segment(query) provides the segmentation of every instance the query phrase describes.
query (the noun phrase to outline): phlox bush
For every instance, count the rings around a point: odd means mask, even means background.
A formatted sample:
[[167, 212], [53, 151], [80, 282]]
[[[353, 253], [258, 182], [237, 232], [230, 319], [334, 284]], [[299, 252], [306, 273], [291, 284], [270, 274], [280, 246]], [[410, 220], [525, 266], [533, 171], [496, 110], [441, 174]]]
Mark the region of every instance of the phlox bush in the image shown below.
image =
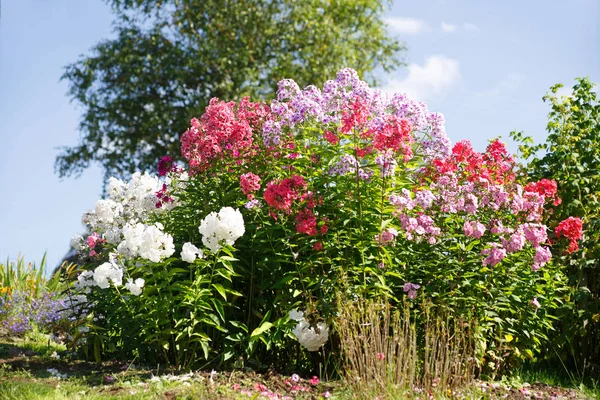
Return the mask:
[[74, 283], [75, 289], [86, 292], [90, 308], [95, 314], [87, 342], [99, 357], [103, 352], [167, 363], [183, 368], [217, 364], [285, 367], [308, 359], [307, 352], [336, 348], [330, 322], [336, 317], [339, 295], [348, 300], [384, 296], [389, 302], [430, 300], [443, 310], [476, 318], [479, 360], [497, 368], [507, 361], [534, 356], [543, 344], [565, 278], [553, 263], [544, 215], [556, 199], [556, 193], [541, 182], [518, 182], [513, 172], [514, 162], [502, 143], [494, 140], [483, 154], [474, 151], [466, 140], [452, 145], [446, 136], [443, 117], [403, 94], [390, 95], [370, 87], [348, 68], [320, 87], [299, 88], [293, 80], [280, 81], [276, 99], [267, 104], [243, 100], [238, 103], [212, 99], [205, 112], [181, 137], [185, 169], [166, 155], [158, 164], [158, 176], [137, 172], [129, 182], [110, 179], [107, 196], [83, 217], [92, 234], [86, 239], [76, 237], [74, 244], [90, 261]]

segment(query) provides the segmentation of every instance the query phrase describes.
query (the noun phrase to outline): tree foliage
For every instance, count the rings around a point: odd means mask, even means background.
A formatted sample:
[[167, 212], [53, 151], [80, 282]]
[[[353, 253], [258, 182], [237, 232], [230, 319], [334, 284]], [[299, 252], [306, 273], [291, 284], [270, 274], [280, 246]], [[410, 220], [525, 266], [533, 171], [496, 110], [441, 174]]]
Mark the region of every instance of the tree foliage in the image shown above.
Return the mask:
[[93, 48], [90, 54], [67, 66], [62, 79], [69, 82], [69, 96], [84, 108], [79, 128], [81, 136], [79, 145], [63, 148], [56, 160], [55, 169], [60, 176], [77, 176], [93, 162], [103, 165], [105, 176], [127, 176], [137, 170], [149, 170], [165, 153], [180, 159], [179, 136], [188, 126], [191, 118], [200, 115], [212, 97], [235, 100], [247, 95], [254, 99], [265, 99], [276, 90], [276, 82], [284, 78], [293, 78], [302, 86], [309, 83], [320, 84], [342, 67], [352, 67], [373, 83], [375, 70], [390, 71], [402, 64], [400, 57], [405, 45], [387, 35], [383, 19], [385, 4], [379, 0], [107, 0], [115, 13], [114, 38], [102, 41]]
[[569, 96], [558, 95], [561, 84], [555, 85], [543, 99], [550, 103], [551, 109], [547, 126], [549, 134], [545, 142], [534, 146], [532, 140], [519, 133], [512, 133], [513, 137], [522, 143], [520, 149], [526, 159], [530, 159], [526, 169], [531, 179], [554, 178], [558, 185], [558, 194], [563, 203], [555, 207], [548, 225], [555, 229], [558, 222], [570, 216], [580, 217], [583, 222], [584, 234], [579, 251], [572, 254], [564, 254], [563, 261], [573, 289], [573, 302], [566, 306], [567, 315], [563, 319], [562, 337], [566, 341], [565, 352], [578, 363], [592, 362], [596, 363], [600, 356], [600, 252], [600, 104], [592, 82], [587, 78], [578, 78]]

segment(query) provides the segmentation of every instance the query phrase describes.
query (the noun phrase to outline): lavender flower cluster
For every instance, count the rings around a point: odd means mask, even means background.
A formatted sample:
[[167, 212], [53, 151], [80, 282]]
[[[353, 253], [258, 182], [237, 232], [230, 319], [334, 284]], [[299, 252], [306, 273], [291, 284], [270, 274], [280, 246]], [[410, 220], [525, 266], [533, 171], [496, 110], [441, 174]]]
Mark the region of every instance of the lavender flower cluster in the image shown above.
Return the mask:
[[32, 297], [30, 294], [22, 292], [14, 292], [0, 298], [0, 323], [3, 328], [7, 330], [9, 334], [16, 335], [21, 335], [36, 328], [42, 331], [46, 331], [54, 326], [66, 316], [67, 303], [56, 293], [48, 292], [39, 297]]
[[398, 93], [393, 95], [381, 90], [370, 88], [368, 84], [360, 79], [354, 70], [347, 68], [339, 71], [335, 80], [330, 80], [325, 83], [322, 90], [312, 85], [301, 90], [293, 80], [286, 79], [279, 82], [276, 100], [271, 101], [271, 109], [274, 115], [263, 125], [263, 139], [266, 146], [278, 146], [281, 142], [281, 137], [285, 127], [292, 128], [296, 125], [308, 120], [313, 120], [325, 126], [340, 124], [344, 110], [349, 109], [348, 105], [358, 97], [365, 101], [373, 118], [368, 123], [373, 129], [384, 124], [386, 115], [391, 114], [409, 121], [416, 141], [421, 148], [419, 153], [426, 158], [442, 158], [450, 154], [451, 144], [446, 135], [443, 114], [429, 112], [425, 104], [411, 99], [405, 94]]

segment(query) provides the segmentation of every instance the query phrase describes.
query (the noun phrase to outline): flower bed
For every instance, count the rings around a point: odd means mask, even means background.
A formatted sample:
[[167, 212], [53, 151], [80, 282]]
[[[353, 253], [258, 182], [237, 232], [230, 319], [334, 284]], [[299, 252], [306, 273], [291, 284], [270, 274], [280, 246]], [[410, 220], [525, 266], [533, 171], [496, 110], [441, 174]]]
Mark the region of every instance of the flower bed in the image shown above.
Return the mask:
[[[533, 358], [542, 345], [552, 324], [552, 311], [560, 300], [565, 277], [551, 260], [552, 233], [544, 223], [548, 213], [558, 201], [553, 181], [527, 182], [518, 177], [516, 162], [499, 140], [492, 141], [484, 153], [476, 152], [466, 140], [452, 145], [445, 134], [443, 117], [403, 94], [390, 95], [370, 87], [347, 68], [321, 88], [310, 86], [302, 90], [291, 80], [280, 81], [277, 98], [267, 104], [242, 100], [238, 103], [212, 99], [203, 116], [192, 119], [190, 128], [182, 135], [182, 155], [189, 165], [185, 169], [166, 155], [158, 164], [158, 175], [136, 172], [128, 182], [111, 178], [106, 199], [97, 201], [95, 209], [83, 217], [92, 234], [73, 243], [90, 261], [74, 282], [74, 289], [85, 292], [93, 314], [85, 346], [99, 357], [103, 353], [170, 363], [177, 367], [219, 365], [285, 368], [318, 362], [306, 352], [328, 349], [336, 353], [335, 333], [332, 324], [342, 303], [367, 298], [383, 298], [395, 305], [408, 300], [415, 308], [426, 299], [440, 308], [474, 320], [479, 363], [496, 368], [524, 358]], [[564, 222], [557, 232], [576, 244], [578, 233], [576, 223]]]

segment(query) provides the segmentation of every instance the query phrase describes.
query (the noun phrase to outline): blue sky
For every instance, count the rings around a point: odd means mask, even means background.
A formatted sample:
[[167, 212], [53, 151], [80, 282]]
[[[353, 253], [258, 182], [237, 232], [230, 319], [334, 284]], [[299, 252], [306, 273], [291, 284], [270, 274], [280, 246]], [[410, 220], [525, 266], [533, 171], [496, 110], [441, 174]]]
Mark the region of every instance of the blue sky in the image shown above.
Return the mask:
[[[600, 83], [600, 0], [542, 1], [424, 0], [416, 2], [396, 1], [385, 18], [391, 32], [406, 41], [409, 49], [406, 55], [408, 67], [392, 75], [381, 77], [388, 81], [382, 86], [391, 91], [405, 91], [428, 104], [429, 109], [445, 114], [448, 134], [452, 140], [470, 139], [478, 150], [483, 150], [488, 140], [501, 135], [507, 140], [510, 130], [521, 130], [541, 141], [546, 137], [545, 126], [548, 107], [540, 100], [550, 86], [559, 82], [572, 86], [574, 77], [587, 76]], [[28, 260], [39, 261], [46, 250], [50, 266], [56, 265], [68, 249], [71, 235], [82, 231], [80, 220], [82, 212], [93, 207], [101, 192], [102, 173], [97, 166], [90, 168], [80, 178], [59, 180], [52, 170], [58, 147], [78, 144], [77, 124], [82, 111], [66, 97], [67, 83], [59, 81], [64, 65], [74, 61], [100, 40], [111, 36], [112, 17], [109, 7], [100, 0], [3, 0], [0, 27], [0, 177], [2, 184], [0, 205], [0, 260], [24, 254]]]

